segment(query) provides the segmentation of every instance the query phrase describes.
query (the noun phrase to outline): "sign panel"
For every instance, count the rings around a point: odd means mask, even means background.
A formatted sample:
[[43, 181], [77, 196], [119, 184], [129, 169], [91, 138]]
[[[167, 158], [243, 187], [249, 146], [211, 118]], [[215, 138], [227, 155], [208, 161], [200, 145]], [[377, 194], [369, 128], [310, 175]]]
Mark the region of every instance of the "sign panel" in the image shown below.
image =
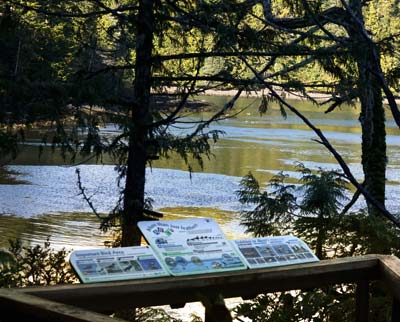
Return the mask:
[[169, 272], [173, 275], [186, 275], [246, 269], [246, 265], [241, 258], [232, 244], [228, 241], [219, 227], [212, 219], [206, 218], [200, 218], [196, 219], [151, 221], [142, 221], [137, 224], [148, 242], [159, 256]]
[[153, 251], [150, 246], [138, 246], [136, 247], [110, 248], [104, 249], [81, 250], [72, 252], [70, 258], [70, 263], [80, 280], [84, 283], [104, 282], [109, 281], [123, 280], [147, 278], [165, 276], [169, 275]]
[[258, 238], [239, 240], [235, 240], [234, 243], [240, 253], [243, 257], [249, 268], [260, 268], [280, 266], [303, 263], [315, 262], [320, 261], [313, 253], [309, 247], [303, 241], [296, 237], [290, 235], [284, 236]]

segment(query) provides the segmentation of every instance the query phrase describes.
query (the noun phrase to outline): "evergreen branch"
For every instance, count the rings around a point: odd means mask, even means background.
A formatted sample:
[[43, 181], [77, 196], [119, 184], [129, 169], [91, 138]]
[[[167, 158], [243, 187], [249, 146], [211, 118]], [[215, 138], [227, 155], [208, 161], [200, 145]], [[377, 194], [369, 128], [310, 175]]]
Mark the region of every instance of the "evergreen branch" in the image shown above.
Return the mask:
[[207, 52], [187, 53], [168, 55], [156, 55], [151, 59], [155, 62], [161, 62], [171, 60], [191, 59], [196, 58], [221, 57], [261, 57], [298, 56], [309, 56], [316, 55], [320, 56], [324, 55], [341, 54], [347, 54], [348, 50], [338, 51], [339, 46], [336, 45], [328, 48], [320, 49], [315, 50], [302, 47], [300, 50], [295, 49], [289, 46], [283, 46], [280, 51], [262, 52], [253, 51], [237, 52], [239, 51], [231, 52]]
[[[210, 25], [205, 22], [201, 20], [195, 15], [193, 15], [189, 12], [183, 9], [179, 6], [177, 5], [175, 1], [166, 0], [167, 5], [171, 7], [173, 9], [183, 17], [189, 17], [192, 19], [191, 23], [198, 27], [210, 27]], [[179, 22], [184, 22], [183, 18], [179, 19]], [[173, 20], [173, 17], [169, 16], [164, 16], [171, 19], [172, 18]]]
[[272, 13], [272, 9], [271, 0], [261, 0], [263, 7], [265, 17], [264, 22], [274, 27], [286, 28], [286, 30], [291, 32], [296, 29], [300, 29], [315, 26], [315, 19], [319, 20], [321, 25], [331, 22], [332, 19], [339, 19], [343, 22], [343, 10], [340, 8], [335, 6], [328, 9], [320, 13], [314, 17], [311, 15], [295, 18], [276, 18]]
[[[162, 76], [156, 76], [152, 79], [157, 82], [167, 82], [188, 81], [192, 81], [196, 79], [201, 81], [218, 82], [224, 84], [230, 84], [238, 86], [243, 86], [246, 88], [253, 86], [256, 86], [262, 88], [269, 86], [285, 87], [290, 88], [293, 83], [291, 82], [284, 83], [280, 82], [267, 82], [263, 80], [263, 82], [258, 81], [254, 78], [255, 79], [241, 79], [229, 77], [217, 76], [197, 76], [199, 77], [191, 76], [178, 76], [174, 77]], [[301, 85], [306, 88], [333, 88], [336, 86], [331, 84], [311, 83]]]
[[[207, 90], [211, 90], [220, 88], [222, 86], [219, 84], [215, 85], [206, 85], [198, 87], [197, 87], [191, 91], [191, 95], [193, 95], [204, 94]], [[156, 86], [155, 89], [157, 96], [170, 96], [175, 97], [182, 96], [182, 93], [161, 92], [157, 92]], [[174, 87], [169, 87], [170, 89], [174, 89]]]
[[286, 74], [292, 71], [298, 70], [300, 68], [306, 66], [311, 63], [315, 61], [317, 59], [314, 57], [309, 57], [298, 63], [284, 68], [272, 74], [269, 74], [267, 77], [269, 78], [278, 77]]
[[[232, 108], [237, 100], [238, 99], [245, 88], [246, 87], [242, 86], [237, 90], [237, 92], [224, 106], [220, 111], [215, 114], [206, 122], [200, 125], [194, 133], [197, 133], [216, 120], [221, 118], [226, 112], [228, 110]], [[267, 70], [272, 66], [276, 59], [276, 57], [272, 57], [271, 61], [264, 66], [264, 67], [259, 73], [255, 73], [256, 77], [252, 80], [257, 80], [257, 76], [263, 73]], [[243, 58], [242, 58], [246, 64], [247, 64], [247, 61]], [[252, 69], [252, 66], [248, 65], [248, 67]]]
[[[265, 79], [267, 77], [262, 76], [261, 73], [257, 72], [247, 61], [247, 60], [243, 58], [242, 60], [246, 65], [253, 73], [255, 76], [255, 80], [262, 84], [266, 84]], [[312, 101], [315, 102], [315, 100], [311, 97], [304, 92], [306, 91], [302, 91], [303, 96], [305, 96]], [[278, 86], [280, 86], [283, 88], [285, 88], [286, 87], [282, 84]], [[286, 74], [283, 72], [285, 69], [282, 70], [282, 75]], [[268, 86], [265, 87], [269, 88]], [[269, 77], [269, 76], [270, 75], [266, 76]]]
[[[111, 14], [117, 16], [121, 18], [127, 19], [128, 17], [121, 14], [121, 12], [136, 10], [139, 8], [136, 6], [121, 6], [115, 9], [112, 9], [102, 4], [103, 10], [99, 10], [87, 12], [74, 13], [70, 12], [60, 11], [51, 11], [44, 9], [40, 7], [37, 7], [20, 2], [13, 2], [13, 6], [14, 5], [23, 9], [36, 12], [42, 14], [49, 16], [63, 17], [68, 18], [89, 18], [102, 15]], [[91, 0], [97, 3], [100, 1]]]
[[[323, 16], [326, 21], [322, 22], [321, 22], [320, 18], [322, 17], [317, 17], [317, 15], [313, 13], [306, 0], [302, 0], [303, 5], [306, 10], [310, 13], [310, 16], [315, 25], [317, 25], [328, 37], [330, 39], [338, 43], [344, 43], [343, 39], [337, 37], [332, 33], [326, 29], [324, 25], [328, 22], [334, 22], [339, 25], [343, 25], [343, 22], [338, 24], [338, 20], [325, 14]], [[340, 21], [344, 21], [342, 16], [340, 16]], [[344, 20], [345, 22], [347, 19]]]
[[227, 110], [232, 109], [237, 100], [240, 96], [244, 89], [245, 88], [239, 88], [234, 96], [225, 104], [224, 105], [222, 109], [221, 109], [206, 121], [199, 125], [195, 131], [190, 135], [190, 137], [194, 137], [213, 122], [220, 119], [226, 112]]
[[157, 82], [168, 82], [187, 81], [191, 81], [196, 80], [201, 81], [218, 82], [231, 84], [236, 85], [242, 85], [246, 86], [253, 85], [256, 83], [252, 80], [246, 79], [239, 79], [231, 77], [227, 77], [214, 75], [215, 76], [196, 76], [198, 77], [192, 76], [155, 76], [154, 75], [153, 80]]
[[134, 65], [130, 64], [125, 64], [127, 65], [122, 65], [116, 66], [118, 65], [113, 65], [107, 66], [96, 71], [88, 73], [88, 75], [84, 77], [84, 80], [89, 80], [99, 75], [104, 73], [117, 71], [126, 70], [132, 70], [134, 69]]
[[[192, 96], [192, 91], [194, 90], [197, 79], [195, 78], [192, 82], [190, 88], [183, 96], [181, 100], [175, 110], [167, 117], [157, 122], [154, 122], [148, 125], [147, 124], [147, 128], [155, 128], [159, 127], [163, 125], [167, 125], [176, 120], [176, 117], [186, 104], [188, 99], [191, 94]], [[198, 76], [200, 69], [200, 64], [198, 64], [198, 66], [196, 76]]]
[[336, 108], [337, 107], [347, 102], [349, 102], [358, 96], [357, 95], [356, 93], [350, 93], [350, 94], [340, 97], [338, 97], [334, 96], [329, 99], [328, 100], [321, 103], [321, 105], [323, 105], [333, 102], [327, 109], [324, 113], [327, 114], [335, 110]]
[[[223, 115], [226, 113], [224, 113], [221, 115], [215, 120], [213, 121], [219, 121], [228, 119], [233, 118], [241, 114], [249, 108], [252, 104], [249, 104], [249, 105], [242, 108], [236, 112], [232, 114], [227, 115]], [[177, 120], [176, 119], [175, 124], [179, 124], [202, 125], [205, 123], [209, 123], [208, 120], [201, 120], [197, 121], [191, 120], [189, 121]], [[172, 125], [172, 127], [179, 129], [187, 129], [187, 127], [179, 127], [175, 125]]]
[[137, 11], [139, 8], [139, 6], [130, 6], [128, 5], [120, 6], [114, 9], [112, 9], [104, 4], [102, 1], [98, 0], [88, 0], [96, 4], [101, 8], [108, 13], [118, 17], [121, 18], [128, 18], [128, 17], [121, 14], [122, 12], [131, 11]]
[[320, 30], [319, 27], [313, 27], [309, 30], [305, 32], [300, 30], [287, 28], [277, 25], [270, 20], [266, 19], [262, 19], [264, 18], [258, 16], [253, 13], [250, 13], [251, 16], [258, 20], [266, 25], [278, 30], [282, 31], [288, 34], [293, 34], [300, 35], [303, 39], [311, 38], [321, 40], [331, 40], [327, 37], [319, 35], [315, 35], [315, 32]]
[[127, 138], [129, 135], [128, 133], [124, 132], [122, 132], [122, 133], [113, 138], [112, 142], [107, 147], [105, 152], [106, 152], [110, 153], [117, 145], [123, 138]]
[[[181, 24], [199, 28], [205, 31], [219, 31], [217, 30], [225, 25], [219, 21], [209, 16], [203, 17], [200, 15], [196, 15], [196, 12], [185, 10], [180, 6], [173, 0], [166, 0], [167, 5], [171, 7], [178, 15], [174, 17], [165, 15], [159, 14], [159, 16], [166, 20], [170, 20], [175, 21]], [[259, 2], [256, 0], [248, 0], [240, 3], [240, 9], [237, 10], [240, 12], [241, 17], [244, 17], [246, 12]], [[221, 6], [216, 2], [215, 7], [211, 7], [212, 3], [208, 3], [208, 8], [210, 12], [214, 12], [219, 10], [213, 10]], [[233, 6], [229, 9], [233, 10]]]

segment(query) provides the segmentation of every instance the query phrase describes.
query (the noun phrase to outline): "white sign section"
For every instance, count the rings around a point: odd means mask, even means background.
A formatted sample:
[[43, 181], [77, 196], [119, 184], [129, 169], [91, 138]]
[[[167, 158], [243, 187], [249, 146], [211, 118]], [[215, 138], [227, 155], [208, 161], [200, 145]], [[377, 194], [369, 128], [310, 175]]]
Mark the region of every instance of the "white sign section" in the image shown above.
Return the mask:
[[309, 247], [303, 241], [296, 237], [290, 235], [284, 236], [258, 238], [240, 240], [236, 240], [233, 242], [245, 260], [249, 268], [262, 268], [287, 265], [320, 261], [313, 253]]
[[174, 276], [208, 273], [246, 269], [246, 265], [241, 258], [234, 247], [226, 238], [218, 225], [212, 219], [204, 218], [197, 219], [150, 221], [144, 221], [137, 223], [147, 241], [159, 255], [169, 272]]
[[169, 275], [153, 251], [150, 246], [138, 246], [136, 247], [108, 248], [104, 249], [81, 250], [72, 252], [70, 258], [70, 263], [80, 280], [84, 283], [104, 282], [109, 281], [123, 280], [147, 278], [165, 276]]

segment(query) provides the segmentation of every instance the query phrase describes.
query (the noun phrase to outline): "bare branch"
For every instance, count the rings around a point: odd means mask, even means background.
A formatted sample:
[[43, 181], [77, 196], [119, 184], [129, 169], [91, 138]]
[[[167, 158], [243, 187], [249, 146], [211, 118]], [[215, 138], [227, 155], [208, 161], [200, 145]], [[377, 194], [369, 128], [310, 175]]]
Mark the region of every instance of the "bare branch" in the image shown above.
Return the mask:
[[102, 221], [103, 221], [107, 220], [107, 216], [105, 217], [101, 216], [97, 211], [92, 202], [90, 197], [86, 194], [86, 188], [83, 187], [81, 179], [80, 170], [78, 167], [75, 171], [75, 172], [77, 175], [77, 179], [78, 189], [80, 190], [80, 194], [87, 203], [91, 209], [94, 214]]
[[[343, 209], [340, 214], [340, 216], [341, 216], [347, 213], [352, 206], [353, 206], [360, 196], [361, 195], [361, 191], [358, 189], [357, 189], [353, 196], [351, 200]], [[364, 183], [365, 185], [364, 181], [361, 185], [364, 187]]]

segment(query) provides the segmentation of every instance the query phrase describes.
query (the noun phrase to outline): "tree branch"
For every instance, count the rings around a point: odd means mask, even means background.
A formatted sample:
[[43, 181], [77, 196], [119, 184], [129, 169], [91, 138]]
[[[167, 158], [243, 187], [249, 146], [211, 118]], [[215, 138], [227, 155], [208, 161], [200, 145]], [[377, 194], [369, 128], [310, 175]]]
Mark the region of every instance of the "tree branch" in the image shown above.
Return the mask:
[[78, 189], [80, 190], [80, 194], [87, 203], [91, 209], [94, 214], [95, 214], [97, 218], [99, 218], [102, 222], [106, 220], [108, 216], [106, 217], [101, 216], [97, 211], [93, 204], [91, 200], [91, 197], [87, 196], [86, 191], [87, 190], [83, 187], [81, 179], [80, 170], [78, 167], [75, 171], [75, 172], [77, 175], [77, 179]]
[[342, 51], [337, 49], [340, 47], [336, 45], [331, 47], [316, 50], [302, 47], [298, 48], [286, 46], [282, 47], [280, 50], [268, 52], [247, 51], [243, 52], [207, 52], [187, 53], [168, 55], [156, 55], [151, 59], [155, 62], [161, 62], [171, 60], [191, 59], [196, 58], [221, 57], [260, 57], [297, 56], [309, 56], [316, 55], [320, 56], [323, 55], [342, 54], [346, 54], [349, 52], [346, 50]]
[[[361, 191], [358, 189], [357, 189], [353, 196], [351, 200], [343, 209], [340, 214], [340, 216], [342, 216], [347, 213], [349, 209], [353, 206], [360, 196], [361, 195]], [[364, 187], [364, 183], [365, 185], [364, 181], [361, 185]]]
[[169, 116], [164, 119], [157, 122], [153, 122], [153, 123], [148, 125], [147, 127], [150, 128], [156, 128], [163, 125], [167, 125], [174, 121], [177, 115], [183, 108], [186, 104], [189, 97], [192, 93], [195, 88], [195, 87], [200, 70], [201, 65], [199, 60], [196, 72], [195, 78], [192, 82], [190, 87], [187, 91], [183, 96], [179, 104], [176, 108]]

